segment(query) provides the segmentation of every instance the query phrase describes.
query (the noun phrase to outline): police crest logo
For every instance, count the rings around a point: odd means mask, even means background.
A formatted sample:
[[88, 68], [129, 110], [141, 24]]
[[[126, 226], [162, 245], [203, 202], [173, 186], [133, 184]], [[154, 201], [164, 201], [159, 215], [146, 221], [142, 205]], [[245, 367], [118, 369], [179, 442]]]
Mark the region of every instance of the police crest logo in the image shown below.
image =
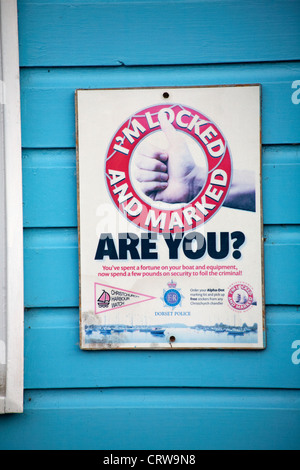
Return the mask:
[[265, 346], [261, 228], [262, 224], [261, 192], [260, 93], [260, 85], [210, 87], [76, 90], [77, 131], [78, 201], [80, 275], [80, 344], [83, 349], [123, 348], [128, 349], [244, 348], [261, 349]]

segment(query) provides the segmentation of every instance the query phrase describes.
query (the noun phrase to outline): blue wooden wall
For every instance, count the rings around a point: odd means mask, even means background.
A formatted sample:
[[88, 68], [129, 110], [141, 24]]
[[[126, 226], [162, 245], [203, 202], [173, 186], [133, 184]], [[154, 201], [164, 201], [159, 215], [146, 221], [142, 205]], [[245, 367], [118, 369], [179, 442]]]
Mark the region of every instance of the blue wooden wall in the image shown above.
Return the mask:
[[[23, 166], [25, 297], [25, 377], [24, 414], [0, 416], [0, 449], [300, 449], [300, 191], [300, 2], [296, 0], [138, 0], [18, 0], [21, 84]], [[267, 348], [262, 351], [85, 351], [79, 350], [78, 269], [74, 90], [82, 88], [233, 84], [238, 83], [262, 83], [262, 142]]]

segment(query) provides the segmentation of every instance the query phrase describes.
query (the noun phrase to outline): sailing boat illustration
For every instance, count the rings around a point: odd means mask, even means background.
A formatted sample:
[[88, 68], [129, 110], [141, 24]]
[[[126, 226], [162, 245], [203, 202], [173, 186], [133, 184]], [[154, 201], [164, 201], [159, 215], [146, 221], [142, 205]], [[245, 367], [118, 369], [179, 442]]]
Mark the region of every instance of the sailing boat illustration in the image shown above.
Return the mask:
[[103, 290], [101, 295], [99, 297], [97, 301], [98, 306], [101, 308], [107, 308], [109, 305], [110, 301], [110, 297], [109, 293], [104, 290]]

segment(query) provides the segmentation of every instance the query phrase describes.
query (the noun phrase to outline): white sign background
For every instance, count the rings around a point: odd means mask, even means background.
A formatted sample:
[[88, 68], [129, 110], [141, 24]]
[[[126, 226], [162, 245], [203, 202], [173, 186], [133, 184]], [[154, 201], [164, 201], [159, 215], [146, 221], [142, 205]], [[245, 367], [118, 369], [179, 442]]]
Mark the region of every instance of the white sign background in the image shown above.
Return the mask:
[[[260, 85], [174, 88], [76, 90], [77, 131], [78, 201], [80, 280], [80, 330], [81, 348], [86, 349], [144, 349], [231, 348], [258, 349], [265, 348], [264, 316], [261, 187]], [[158, 257], [152, 260], [114, 259], [104, 256], [102, 260], [95, 257], [101, 234], [110, 233], [118, 252], [118, 233], [132, 233], [140, 237], [145, 231], [126, 219], [114, 203], [109, 193], [105, 167], [109, 145], [121, 125], [140, 110], [159, 104], [177, 103], [184, 108], [189, 107], [208, 117], [218, 127], [228, 143], [231, 152], [233, 183], [244, 171], [252, 173], [256, 204], [255, 212], [241, 209], [222, 206], [214, 216], [194, 230], [206, 237], [208, 232], [216, 233], [242, 231], [246, 240], [240, 248], [241, 256], [238, 260], [233, 257], [234, 248], [231, 240], [228, 255], [223, 259], [212, 259], [207, 252], [199, 259], [188, 259], [179, 245], [177, 260], [170, 260], [168, 247], [162, 235], [158, 233], [154, 250]], [[175, 294], [175, 301], [165, 303], [169, 289]], [[234, 305], [229, 304], [230, 290], [233, 286], [233, 291]], [[119, 151], [119, 158], [129, 158]], [[249, 297], [254, 298], [250, 305], [246, 304]], [[109, 305], [98, 305], [106, 299]], [[162, 97], [167, 92], [168, 98]]]

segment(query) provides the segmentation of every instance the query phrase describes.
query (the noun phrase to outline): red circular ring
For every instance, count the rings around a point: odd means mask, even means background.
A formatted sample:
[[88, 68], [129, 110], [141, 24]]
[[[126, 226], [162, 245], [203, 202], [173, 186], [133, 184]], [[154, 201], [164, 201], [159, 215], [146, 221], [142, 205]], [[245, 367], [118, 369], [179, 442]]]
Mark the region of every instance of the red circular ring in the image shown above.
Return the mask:
[[[162, 104], [145, 108], [129, 118], [118, 128], [109, 145], [105, 161], [106, 181], [108, 190], [113, 201], [117, 208], [126, 218], [137, 226], [150, 232], [183, 232], [192, 230], [206, 222], [215, 214], [222, 205], [230, 187], [232, 170], [231, 156], [227, 141], [217, 126], [203, 114], [189, 107], [177, 104]], [[164, 110], [168, 113], [171, 108], [176, 118], [173, 123], [174, 128], [187, 133], [200, 145], [206, 157], [207, 163], [207, 179], [199, 194], [191, 201], [178, 209], [173, 209], [170, 203], [170, 208], [166, 209], [157, 208], [142, 199], [135, 189], [130, 178], [130, 161], [134, 150], [141, 140], [151, 133], [161, 128], [157, 126], [151, 128], [149, 122], [149, 115], [151, 116], [152, 124], [156, 124], [155, 119], [159, 111]], [[219, 170], [226, 172], [227, 178], [226, 185], [214, 190], [220, 196], [218, 201], [211, 198], [212, 192], [212, 176]], [[189, 207], [195, 207], [200, 205], [203, 209], [201, 213], [197, 208], [200, 221], [193, 220], [192, 225], [187, 222], [183, 211]], [[208, 144], [214, 144], [219, 138], [224, 150], [221, 156], [215, 157], [210, 153]], [[164, 212], [164, 224], [145, 224], [150, 209], [152, 212], [154, 220], [158, 220]], [[125, 175], [123, 179], [117, 184], [111, 184], [111, 174], [114, 170]], [[169, 227], [173, 211], [176, 211], [181, 221], [181, 225]], [[205, 133], [210, 127], [216, 137], [210, 141]], [[181, 127], [177, 121], [179, 111], [181, 114], [180, 123], [186, 127]], [[130, 129], [131, 133], [128, 139], [128, 131], [124, 133], [124, 129]], [[135, 207], [141, 211], [134, 215]], [[120, 204], [120, 197], [123, 194], [122, 198], [124, 202]], [[199, 125], [200, 120], [206, 122]], [[123, 193], [120, 188], [123, 184]], [[131, 204], [132, 211], [128, 209]]]

